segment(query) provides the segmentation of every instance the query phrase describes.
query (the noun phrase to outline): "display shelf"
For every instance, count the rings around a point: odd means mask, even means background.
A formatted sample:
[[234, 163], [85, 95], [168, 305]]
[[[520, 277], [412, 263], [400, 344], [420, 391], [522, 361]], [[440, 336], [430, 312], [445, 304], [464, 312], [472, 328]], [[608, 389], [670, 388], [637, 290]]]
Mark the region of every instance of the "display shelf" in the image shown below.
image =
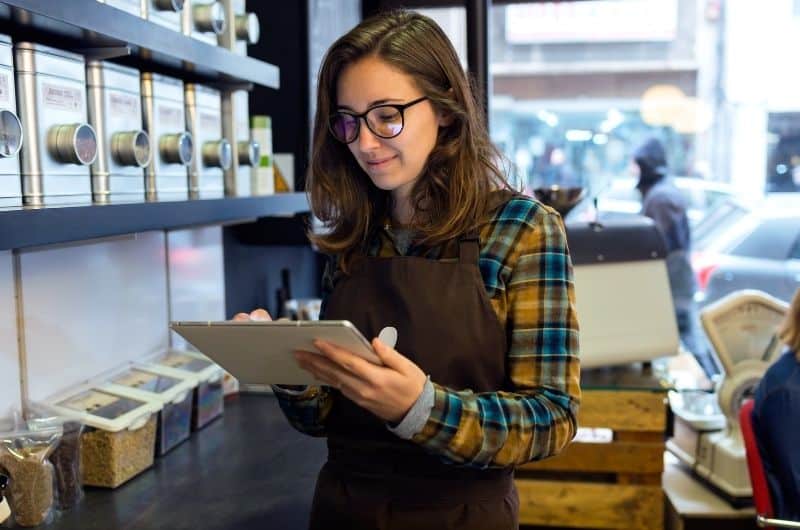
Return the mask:
[[189, 81], [198, 81], [221, 86], [245, 87], [256, 84], [276, 89], [280, 87], [279, 69], [274, 65], [245, 56], [238, 55], [226, 49], [200, 41], [95, 0], [5, 0], [0, 3], [1, 32], [10, 34], [15, 40], [31, 40], [81, 53], [91, 58], [112, 58], [118, 62], [139, 68], [176, 76]]
[[5, 250], [85, 240], [153, 230], [165, 230], [212, 224], [221, 224], [239, 221], [248, 221], [271, 216], [291, 216], [309, 211], [306, 193], [296, 192], [257, 197], [191, 200], [183, 201], [49, 207], [34, 209], [24, 207], [0, 210], [0, 250]]

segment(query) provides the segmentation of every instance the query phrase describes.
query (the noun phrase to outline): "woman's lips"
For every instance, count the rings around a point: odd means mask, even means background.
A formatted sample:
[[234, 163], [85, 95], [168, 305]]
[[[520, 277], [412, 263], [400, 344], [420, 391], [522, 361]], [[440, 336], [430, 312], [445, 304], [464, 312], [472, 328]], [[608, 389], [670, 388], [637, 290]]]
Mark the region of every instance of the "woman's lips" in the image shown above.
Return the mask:
[[395, 156], [388, 157], [372, 161], [365, 161], [370, 169], [380, 169], [386, 166], [388, 163], [396, 158], [396, 154]]

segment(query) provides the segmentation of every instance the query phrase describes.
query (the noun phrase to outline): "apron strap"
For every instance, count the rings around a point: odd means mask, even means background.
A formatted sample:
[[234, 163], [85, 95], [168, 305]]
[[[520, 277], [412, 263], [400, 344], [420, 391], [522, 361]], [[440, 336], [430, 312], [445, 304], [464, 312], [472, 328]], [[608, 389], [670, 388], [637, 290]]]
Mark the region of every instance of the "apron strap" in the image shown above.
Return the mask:
[[480, 253], [480, 242], [478, 233], [475, 231], [471, 231], [459, 239], [459, 262], [462, 264], [469, 264], [478, 265]]

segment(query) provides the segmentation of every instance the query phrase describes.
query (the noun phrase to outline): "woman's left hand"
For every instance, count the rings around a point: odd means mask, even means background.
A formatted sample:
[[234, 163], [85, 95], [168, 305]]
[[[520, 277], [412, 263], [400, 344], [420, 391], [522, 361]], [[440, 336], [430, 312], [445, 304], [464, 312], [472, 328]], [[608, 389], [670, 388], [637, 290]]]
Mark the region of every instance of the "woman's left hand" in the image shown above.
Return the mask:
[[315, 341], [314, 345], [321, 354], [301, 351], [294, 352], [300, 366], [322, 382], [340, 390], [347, 398], [386, 421], [396, 423], [402, 420], [421, 394], [427, 378], [424, 372], [414, 363], [376, 337], [372, 342], [373, 349], [384, 365], [376, 365], [347, 350], [323, 341]]

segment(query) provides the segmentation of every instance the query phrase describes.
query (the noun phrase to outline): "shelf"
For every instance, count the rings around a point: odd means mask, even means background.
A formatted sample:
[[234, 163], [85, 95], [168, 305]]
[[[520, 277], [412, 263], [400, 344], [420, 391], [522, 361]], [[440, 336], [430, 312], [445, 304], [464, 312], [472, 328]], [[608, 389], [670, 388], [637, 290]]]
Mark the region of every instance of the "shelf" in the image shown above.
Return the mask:
[[[217, 86], [246, 87], [255, 84], [276, 89], [280, 87], [279, 69], [272, 64], [236, 54], [226, 49], [197, 40], [95, 0], [3, 0], [0, 4], [0, 21], [9, 22], [1, 32], [7, 32], [16, 40], [30, 40], [80, 53], [92, 58], [112, 58], [116, 62], [179, 77], [185, 80], [203, 82]], [[120, 52], [124, 53], [130, 49], [130, 54], [115, 58]]]
[[273, 216], [290, 216], [307, 212], [309, 208], [305, 193], [297, 192], [258, 197], [191, 200], [183, 201], [52, 207], [33, 209], [23, 207], [0, 211], [0, 250], [5, 250], [91, 239], [154, 230], [178, 229], [193, 226], [244, 221]]

